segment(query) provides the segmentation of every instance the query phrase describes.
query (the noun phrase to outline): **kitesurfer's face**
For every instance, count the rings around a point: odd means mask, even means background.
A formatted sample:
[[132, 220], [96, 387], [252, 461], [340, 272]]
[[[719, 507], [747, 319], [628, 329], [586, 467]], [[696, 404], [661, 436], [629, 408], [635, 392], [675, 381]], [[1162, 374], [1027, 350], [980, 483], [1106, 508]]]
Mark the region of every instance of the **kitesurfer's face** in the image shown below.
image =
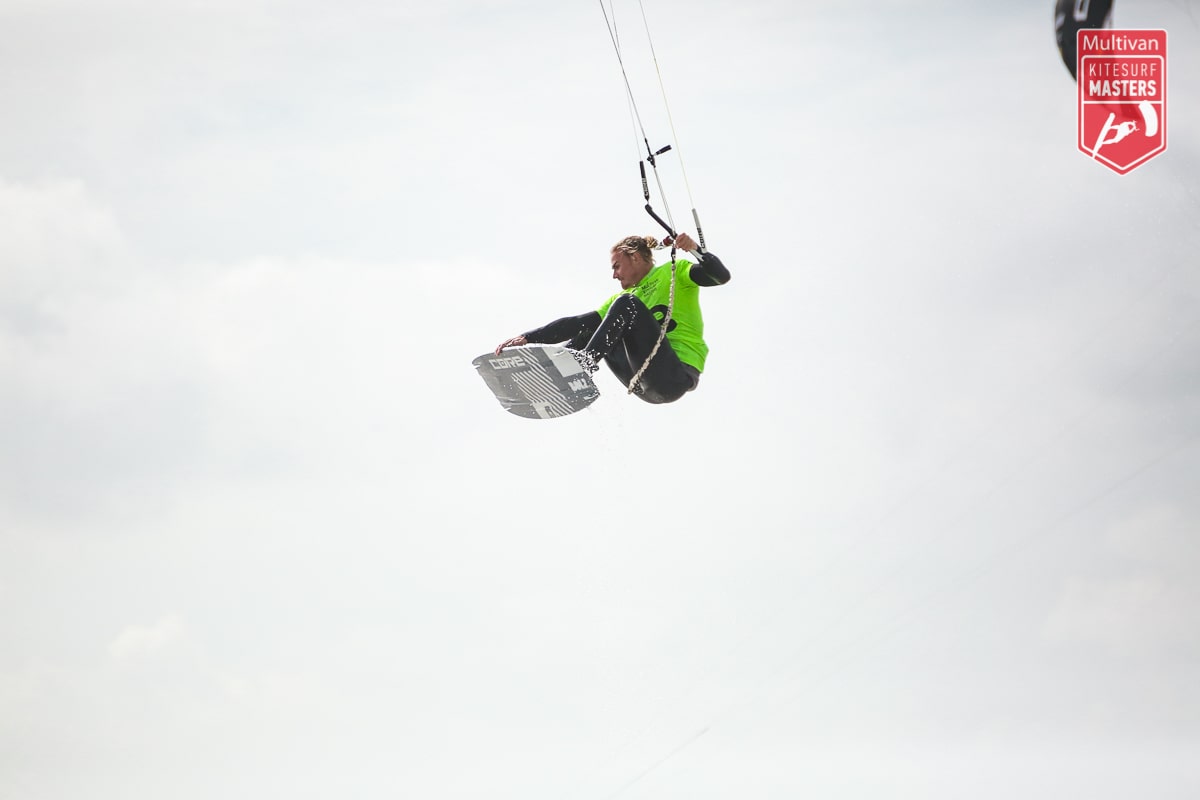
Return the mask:
[[611, 262], [613, 278], [618, 281], [623, 289], [629, 289], [638, 284], [648, 273], [652, 265], [636, 255], [632, 255], [618, 250], [612, 252]]

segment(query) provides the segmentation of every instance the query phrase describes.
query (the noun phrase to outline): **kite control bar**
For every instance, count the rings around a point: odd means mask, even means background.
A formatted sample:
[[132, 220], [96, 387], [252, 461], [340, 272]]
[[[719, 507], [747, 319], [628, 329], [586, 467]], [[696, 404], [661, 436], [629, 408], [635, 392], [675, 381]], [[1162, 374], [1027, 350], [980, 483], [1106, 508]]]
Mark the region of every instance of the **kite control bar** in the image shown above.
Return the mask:
[[[673, 245], [678, 235], [667, 221], [662, 218], [653, 208], [650, 202], [650, 194], [645, 167], [645, 161], [639, 161], [639, 167], [644, 197], [646, 203], [644, 207], [647, 213], [668, 233], [663, 242], [664, 245]], [[699, 254], [706, 253], [703, 233], [697, 212], [693, 207], [692, 213], [696, 226]], [[668, 145], [655, 152], [650, 152], [647, 158], [651, 165], [655, 168], [655, 157], [670, 150], [672, 146]]]

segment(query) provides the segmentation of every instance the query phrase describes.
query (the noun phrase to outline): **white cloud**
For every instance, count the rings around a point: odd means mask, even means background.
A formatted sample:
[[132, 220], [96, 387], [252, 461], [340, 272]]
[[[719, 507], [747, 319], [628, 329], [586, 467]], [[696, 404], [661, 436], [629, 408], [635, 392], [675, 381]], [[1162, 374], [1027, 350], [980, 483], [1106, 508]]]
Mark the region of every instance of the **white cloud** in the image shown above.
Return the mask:
[[96, 199], [80, 180], [63, 180], [23, 183], [5, 180], [0, 174], [0, 285], [0, 322], [15, 314], [37, 308], [52, 298], [86, 292], [104, 286], [110, 286], [126, 273], [113, 274], [120, 269], [125, 240], [113, 214]]
[[462, 366], [507, 331], [497, 328], [478, 341], [478, 319], [469, 310], [512, 284], [511, 269], [475, 261], [387, 264], [315, 257], [255, 257], [230, 263], [195, 262], [158, 270], [130, 262], [117, 221], [90, 199], [79, 181], [43, 186], [3, 185], [0, 200], [22, 225], [5, 229], [3, 303], [0, 308], [0, 378], [8, 388], [0, 398], [0, 427], [7, 445], [0, 454], [2, 516], [18, 528], [35, 520], [82, 519], [91, 512], [119, 519], [156, 513], [182, 482], [207, 479], [252, 481], [291, 468], [300, 453], [324, 453], [317, 461], [336, 462], [344, 451], [383, 436], [404, 437], [404, 445], [391, 445], [393, 457], [439, 435], [424, 412], [414, 413], [446, 379], [474, 380]]
[[1154, 574], [1136, 574], [1110, 579], [1072, 579], [1067, 582], [1057, 603], [1046, 621], [1044, 631], [1052, 642], [1097, 645], [1118, 653], [1145, 655], [1148, 647], [1160, 652], [1162, 648], [1197, 642], [1194, 615], [1200, 606], [1200, 593], [1177, 586]]
[[1088, 573], [1078, 574], [1067, 579], [1043, 626], [1043, 633], [1055, 644], [1099, 646], [1110, 652], [1143, 658], [1200, 647], [1200, 631], [1195, 622], [1200, 609], [1200, 588], [1193, 579], [1200, 560], [1200, 530], [1194, 517], [1184, 514], [1180, 506], [1153, 504], [1110, 524], [1101, 541], [1107, 560]]
[[153, 658], [167, 650], [184, 643], [187, 635], [187, 629], [183, 618], [177, 614], [170, 614], [149, 625], [129, 625], [108, 643], [107, 650], [108, 654], [117, 664], [127, 664]]
[[1190, 574], [1200, 565], [1200, 520], [1178, 505], [1162, 503], [1148, 506], [1137, 513], [1116, 522], [1109, 527], [1104, 538], [1106, 549], [1113, 553], [1138, 565], [1149, 566], [1179, 575]]

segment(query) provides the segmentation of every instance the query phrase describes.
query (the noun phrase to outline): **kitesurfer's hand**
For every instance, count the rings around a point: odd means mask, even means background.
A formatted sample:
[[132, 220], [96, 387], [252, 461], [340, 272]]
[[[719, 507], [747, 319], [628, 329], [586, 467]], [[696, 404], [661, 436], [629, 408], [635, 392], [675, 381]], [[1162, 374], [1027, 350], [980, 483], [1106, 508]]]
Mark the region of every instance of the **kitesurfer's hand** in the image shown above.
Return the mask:
[[697, 243], [688, 233], [681, 233], [676, 236], [675, 241], [676, 245], [681, 249], [691, 252], [696, 252], [700, 249]]
[[528, 343], [524, 335], [518, 335], [503, 342], [496, 347], [494, 353], [499, 356], [506, 347], [515, 346], [522, 346]]

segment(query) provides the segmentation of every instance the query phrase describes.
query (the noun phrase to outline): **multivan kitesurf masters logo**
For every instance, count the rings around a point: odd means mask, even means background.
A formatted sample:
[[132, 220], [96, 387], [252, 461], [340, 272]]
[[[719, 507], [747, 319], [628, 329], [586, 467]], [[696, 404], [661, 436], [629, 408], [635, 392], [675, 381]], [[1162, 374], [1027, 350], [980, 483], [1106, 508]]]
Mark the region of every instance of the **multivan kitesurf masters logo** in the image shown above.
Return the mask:
[[1078, 147], [1087, 156], [1120, 174], [1126, 174], [1166, 149], [1166, 30], [1122, 30], [1085, 28], [1077, 31]]

